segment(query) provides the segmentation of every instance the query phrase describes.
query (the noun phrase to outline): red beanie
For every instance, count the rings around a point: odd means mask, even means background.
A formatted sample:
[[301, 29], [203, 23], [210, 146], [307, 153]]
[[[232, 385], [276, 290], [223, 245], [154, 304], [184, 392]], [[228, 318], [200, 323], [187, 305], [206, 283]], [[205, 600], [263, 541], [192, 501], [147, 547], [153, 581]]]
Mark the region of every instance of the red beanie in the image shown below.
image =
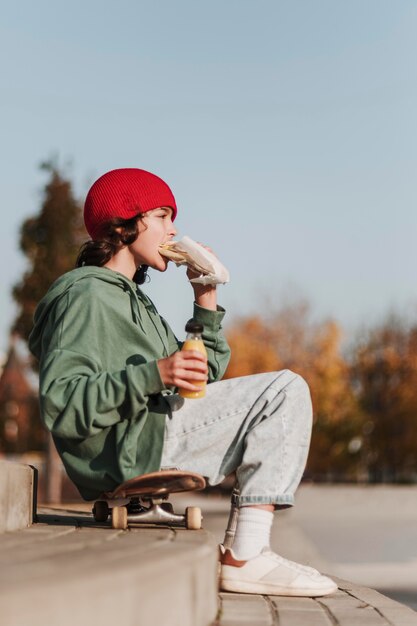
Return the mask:
[[106, 222], [115, 218], [130, 219], [140, 213], [164, 206], [173, 208], [173, 220], [176, 216], [177, 210], [175, 199], [168, 185], [157, 176], [147, 171], [135, 168], [124, 168], [110, 171], [101, 176], [92, 186], [87, 195], [84, 207], [84, 219], [87, 231], [93, 240], [100, 237], [101, 229]]

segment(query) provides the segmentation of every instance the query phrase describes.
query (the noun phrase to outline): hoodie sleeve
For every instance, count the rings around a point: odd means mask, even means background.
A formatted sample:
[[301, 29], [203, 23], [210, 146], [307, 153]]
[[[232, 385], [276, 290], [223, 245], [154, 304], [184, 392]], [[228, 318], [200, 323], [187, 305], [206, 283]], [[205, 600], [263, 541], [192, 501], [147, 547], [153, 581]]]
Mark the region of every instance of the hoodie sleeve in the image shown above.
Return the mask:
[[[214, 382], [222, 378], [229, 362], [231, 352], [229, 346], [223, 333], [221, 323], [225, 315], [225, 311], [222, 307], [218, 306], [216, 311], [206, 309], [194, 303], [193, 319], [202, 323], [204, 327], [203, 336], [203, 340], [207, 351], [209, 374], [208, 382]], [[169, 354], [172, 354], [182, 348], [183, 343], [178, 340], [165, 320], [160, 318], [165, 327], [169, 344]]]
[[40, 377], [40, 404], [44, 422], [48, 429], [57, 437], [81, 440], [96, 434], [102, 429], [109, 427], [125, 419], [126, 415], [135, 416], [131, 419], [138, 419], [147, 412], [148, 396], [161, 391], [165, 387], [160, 378], [156, 361], [135, 365], [127, 365], [125, 369], [113, 372], [103, 371], [89, 356], [63, 349], [50, 352], [43, 362]]
[[226, 339], [222, 331], [221, 323], [225, 314], [225, 310], [221, 307], [217, 305], [217, 311], [206, 309], [194, 303], [194, 311], [193, 315], [194, 319], [202, 323], [204, 327], [203, 336], [203, 340], [207, 351], [209, 372], [209, 382], [214, 382], [222, 378], [229, 362], [231, 351]]
[[[149, 396], [160, 393], [165, 387], [160, 376], [156, 359], [143, 362], [138, 360], [128, 361], [121, 369], [104, 367], [101, 357], [103, 342], [109, 344], [110, 338], [106, 332], [108, 328], [109, 305], [94, 293], [87, 294], [81, 288], [65, 295], [50, 314], [45, 335], [40, 366], [40, 401], [42, 417], [47, 428], [57, 437], [79, 440], [95, 435], [102, 429], [107, 428], [125, 420], [139, 420], [148, 414]], [[123, 316], [119, 320], [114, 313], [112, 317], [113, 324], [123, 324]], [[116, 354], [117, 344], [113, 348]]]

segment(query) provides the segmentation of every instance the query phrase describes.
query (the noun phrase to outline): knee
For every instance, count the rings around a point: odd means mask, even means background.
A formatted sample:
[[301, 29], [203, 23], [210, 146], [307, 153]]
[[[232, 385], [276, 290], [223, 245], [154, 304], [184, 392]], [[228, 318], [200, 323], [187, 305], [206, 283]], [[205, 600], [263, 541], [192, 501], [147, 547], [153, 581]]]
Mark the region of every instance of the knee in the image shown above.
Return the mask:
[[298, 394], [303, 395], [310, 397], [310, 391], [309, 386], [305, 379], [299, 374], [289, 369], [287, 369], [276, 373], [278, 378], [282, 380], [282, 387], [291, 389], [291, 391], [296, 391]]
[[298, 408], [300, 413], [302, 413], [306, 421], [310, 423], [312, 420], [312, 405], [310, 389], [308, 384], [302, 376], [289, 370], [287, 371], [291, 376], [291, 380], [288, 390]]
[[307, 382], [301, 375], [294, 372], [291, 372], [293, 379], [291, 384], [297, 389], [298, 393], [303, 394], [308, 397], [310, 397], [310, 390], [309, 386]]

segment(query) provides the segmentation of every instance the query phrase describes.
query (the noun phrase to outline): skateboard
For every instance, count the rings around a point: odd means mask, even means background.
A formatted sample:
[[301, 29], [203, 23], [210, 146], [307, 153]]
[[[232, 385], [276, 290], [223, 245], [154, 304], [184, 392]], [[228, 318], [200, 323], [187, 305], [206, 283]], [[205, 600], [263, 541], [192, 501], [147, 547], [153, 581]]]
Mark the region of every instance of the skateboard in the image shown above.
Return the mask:
[[138, 476], [124, 482], [113, 491], [104, 493], [95, 503], [92, 510], [95, 521], [106, 522], [110, 514], [112, 529], [127, 529], [130, 525], [151, 524], [157, 524], [181, 526], [191, 530], [199, 530], [202, 525], [202, 518], [201, 509], [197, 507], [187, 507], [184, 514], [175, 513], [172, 505], [168, 500], [170, 494], [204, 489], [206, 483], [204, 477], [199, 474], [178, 470], [162, 470], [155, 472]]

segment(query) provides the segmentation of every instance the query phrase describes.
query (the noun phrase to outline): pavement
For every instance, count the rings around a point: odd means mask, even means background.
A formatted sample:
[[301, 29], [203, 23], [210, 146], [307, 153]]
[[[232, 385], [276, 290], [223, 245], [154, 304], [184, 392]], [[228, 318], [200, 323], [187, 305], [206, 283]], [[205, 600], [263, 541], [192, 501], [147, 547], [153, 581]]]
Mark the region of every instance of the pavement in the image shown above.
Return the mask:
[[[81, 502], [57, 508], [38, 507], [37, 523], [30, 525], [32, 500], [27, 498], [28, 513], [25, 526], [21, 515], [13, 515], [15, 528], [0, 534], [0, 626], [43, 626], [47, 623], [57, 626], [82, 626], [93, 621], [105, 626], [119, 622], [129, 626], [320, 626], [417, 626], [417, 613], [407, 606], [363, 585], [356, 575], [364, 572], [364, 564], [375, 573], [389, 565], [397, 567], [402, 563], [408, 564], [412, 573], [415, 552], [409, 534], [392, 548], [384, 539], [394, 524], [414, 532], [415, 500], [416, 490], [411, 488], [402, 490], [304, 486], [299, 491], [295, 509], [278, 514], [271, 543], [273, 548], [285, 556], [315, 566], [338, 581], [339, 592], [324, 598], [288, 598], [246, 594], [218, 593], [217, 542], [222, 540], [229, 504], [224, 498], [194, 494], [182, 494], [171, 499], [179, 512], [187, 505], [201, 505], [204, 513], [204, 529], [198, 531], [150, 526], [121, 531], [112, 529], [109, 523], [97, 523], [89, 511], [92, 506]], [[13, 505], [12, 484], [9, 479], [6, 484], [9, 492], [2, 500]], [[338, 578], [347, 567], [353, 575], [352, 582]], [[399, 589], [405, 591], [404, 582], [408, 580], [410, 593], [416, 583], [405, 577]], [[8, 512], [0, 508], [0, 518], [10, 519]], [[392, 585], [392, 580], [380, 574], [382, 583]]]
[[402, 485], [368, 485], [364, 486], [330, 485], [325, 486], [303, 485], [297, 494], [295, 507], [284, 514], [286, 525], [297, 527], [309, 543], [319, 551], [324, 567], [330, 568], [334, 574], [342, 578], [380, 589], [414, 593], [417, 602], [417, 487]]
[[[417, 488], [413, 486], [333, 486], [302, 485], [297, 492], [296, 506], [276, 515], [271, 540], [273, 549], [287, 558], [310, 565], [336, 580], [339, 586], [337, 594], [317, 600], [220, 594], [222, 609], [220, 626], [250, 625], [311, 626], [326, 624], [345, 626], [389, 625], [394, 626], [417, 624], [417, 613], [409, 607], [417, 607], [417, 570], [415, 559], [417, 552]], [[197, 494], [193, 497], [195, 504], [203, 507], [206, 527], [218, 542], [222, 542], [229, 504], [226, 499], [213, 496], [208, 498]], [[257, 618], [252, 617], [256, 610]]]
[[354, 585], [346, 581], [336, 579], [339, 586], [338, 592], [330, 596], [315, 599], [309, 598], [294, 598], [271, 596], [263, 596], [220, 593], [221, 604], [220, 615], [216, 626], [415, 626], [417, 622], [417, 614], [407, 607], [386, 597], [371, 589]]
[[[327, 598], [286, 598], [245, 594], [217, 593], [217, 545], [214, 535], [207, 530], [191, 531], [180, 529], [147, 527], [124, 531], [112, 530], [108, 523], [96, 523], [88, 511], [89, 506], [82, 503], [63, 509], [41, 507], [38, 512], [38, 522], [27, 529], [0, 534], [0, 613], [2, 626], [40, 626], [49, 623], [55, 626], [86, 625], [93, 621], [105, 626], [117, 622], [129, 626], [286, 626], [417, 626], [417, 612], [373, 590], [354, 583], [338, 580], [340, 590]], [[206, 528], [212, 527], [217, 533], [225, 521], [226, 502], [189, 494], [174, 499], [175, 508], [179, 510], [186, 504], [203, 504]], [[297, 539], [293, 529], [285, 531], [282, 523], [280, 535], [284, 541]], [[297, 551], [304, 550], [309, 543], [297, 547]]]

